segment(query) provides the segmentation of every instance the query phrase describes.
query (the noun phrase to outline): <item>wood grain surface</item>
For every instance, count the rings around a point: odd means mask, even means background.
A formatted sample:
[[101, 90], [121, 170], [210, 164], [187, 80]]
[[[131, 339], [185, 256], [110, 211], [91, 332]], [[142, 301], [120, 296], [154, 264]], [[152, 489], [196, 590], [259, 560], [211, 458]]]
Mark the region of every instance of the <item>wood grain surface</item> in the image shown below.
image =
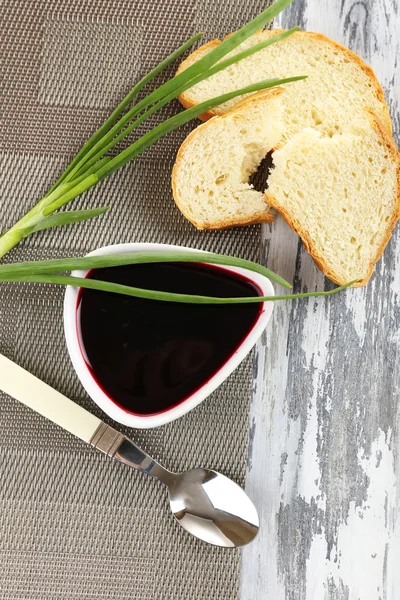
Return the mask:
[[[240, 600], [398, 600], [400, 596], [400, 548], [399, 413], [400, 231], [398, 227], [368, 286], [328, 298], [278, 304], [264, 338], [258, 347], [254, 378], [254, 393], [250, 418], [250, 450], [247, 473], [247, 489], [261, 512], [261, 531], [256, 541], [243, 551]], [[307, 30], [321, 32], [352, 49], [373, 67], [384, 89], [391, 112], [396, 142], [400, 134], [400, 8], [397, 0], [296, 0], [275, 25], [289, 27], [298, 24]], [[278, 217], [274, 224], [264, 227], [263, 255], [267, 265], [295, 284], [296, 290], [324, 289], [331, 285], [316, 268], [297, 237]]]

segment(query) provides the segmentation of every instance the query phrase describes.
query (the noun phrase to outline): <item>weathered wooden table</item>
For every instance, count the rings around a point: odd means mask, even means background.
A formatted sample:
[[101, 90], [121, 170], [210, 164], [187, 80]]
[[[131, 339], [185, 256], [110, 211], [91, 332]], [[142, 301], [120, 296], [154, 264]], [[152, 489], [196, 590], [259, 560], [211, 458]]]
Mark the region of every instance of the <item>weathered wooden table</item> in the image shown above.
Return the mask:
[[[247, 488], [260, 510], [262, 528], [256, 541], [243, 551], [240, 600], [398, 600], [400, 596], [400, 561], [399, 400], [400, 374], [398, 369], [400, 312], [400, 231], [398, 227], [368, 286], [345, 294], [295, 303], [278, 303], [265, 337], [258, 346], [250, 427], [250, 454], [248, 463]], [[400, 133], [400, 8], [397, 0], [296, 0], [275, 26], [289, 27], [299, 24], [306, 30], [321, 32], [351, 48], [373, 67], [384, 89], [391, 112], [397, 143]], [[280, 218], [264, 231], [264, 253], [269, 266], [304, 290], [324, 289], [324, 279], [302, 247], [298, 238]]]

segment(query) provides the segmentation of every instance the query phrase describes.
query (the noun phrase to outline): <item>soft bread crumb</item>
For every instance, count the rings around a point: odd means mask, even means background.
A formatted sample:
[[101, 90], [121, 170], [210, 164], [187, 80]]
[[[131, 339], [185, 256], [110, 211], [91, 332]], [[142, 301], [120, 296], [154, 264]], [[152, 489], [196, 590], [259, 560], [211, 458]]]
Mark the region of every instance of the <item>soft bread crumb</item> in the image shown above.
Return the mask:
[[338, 284], [358, 280], [358, 285], [364, 285], [372, 273], [373, 265], [381, 255], [399, 215], [399, 156], [394, 144], [383, 131], [377, 118], [368, 113], [370, 127], [361, 134], [361, 127], [357, 127], [355, 133], [339, 134], [325, 139], [315, 130], [308, 128], [297, 134], [283, 147], [273, 154], [274, 167], [268, 181], [269, 186], [265, 196], [266, 202], [277, 209], [289, 224], [301, 237], [307, 249], [327, 276]]
[[215, 117], [192, 132], [180, 148], [173, 171], [172, 179], [175, 201], [185, 217], [199, 229], [216, 229], [253, 223], [267, 222], [273, 220], [272, 212], [265, 204], [263, 194], [257, 191], [248, 183], [250, 177], [257, 169], [265, 155], [280, 142], [282, 127], [282, 106], [279, 98], [281, 90], [258, 92], [221, 117]]

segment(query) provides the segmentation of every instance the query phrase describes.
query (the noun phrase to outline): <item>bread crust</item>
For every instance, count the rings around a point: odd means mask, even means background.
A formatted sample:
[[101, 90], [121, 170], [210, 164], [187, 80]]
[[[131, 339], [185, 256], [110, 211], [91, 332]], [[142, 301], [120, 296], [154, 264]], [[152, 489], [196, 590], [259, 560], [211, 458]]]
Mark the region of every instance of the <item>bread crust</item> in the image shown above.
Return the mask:
[[[394, 142], [391, 137], [392, 127], [389, 111], [385, 100], [383, 91], [371, 67], [365, 64], [360, 57], [348, 49], [323, 35], [318, 33], [299, 31], [293, 36], [306, 36], [311, 39], [316, 39], [328, 44], [335, 49], [345, 54], [348, 59], [357, 64], [359, 68], [363, 70], [371, 82], [377, 99], [381, 104], [384, 110], [383, 122], [370, 108], [365, 108], [371, 126], [379, 137], [396, 165], [396, 176], [395, 204], [392, 216], [387, 226], [383, 241], [377, 250], [376, 255], [369, 265], [366, 276], [355, 284], [354, 287], [360, 287], [366, 285], [372, 275], [375, 263], [380, 259], [391, 236], [394, 228], [400, 216], [400, 155]], [[302, 229], [293, 215], [267, 190], [264, 195], [265, 202], [278, 211], [289, 225], [301, 238], [306, 249], [312, 257], [318, 268], [330, 279], [341, 286], [349, 282], [344, 281], [329, 267], [322, 254], [318, 252], [311, 238], [306, 231]], [[204, 127], [212, 124], [213, 118], [223, 118], [251, 102], [257, 101], [258, 94], [269, 95], [282, 92], [285, 88], [274, 88], [247, 97], [221, 116], [217, 107], [200, 116], [200, 119], [207, 122], [199, 127]], [[201, 47], [180, 65], [178, 73], [184, 70], [199, 55], [203, 55], [205, 49], [212, 49], [220, 44], [221, 40], [215, 40]], [[181, 211], [185, 214], [180, 205], [175, 183], [175, 170], [179, 166], [180, 154], [184, 150], [185, 142], [180, 149], [174, 168], [172, 182], [175, 200]], [[182, 104], [187, 108], [197, 105], [189, 90], [178, 97]], [[215, 227], [210, 225], [209, 229], [218, 229], [231, 226], [249, 224], [244, 222], [232, 222]], [[251, 223], [266, 222], [273, 220], [272, 214], [268, 219], [257, 216]], [[283, 29], [274, 29], [273, 34], [283, 33]], [[197, 133], [195, 129], [186, 141]], [[194, 223], [200, 230], [199, 224]]]
[[[304, 31], [296, 31], [291, 37], [299, 37], [304, 36], [324, 42], [343, 53], [360, 67], [366, 74], [373, 85], [378, 100], [384, 108], [386, 113], [383, 125], [390, 135], [392, 133], [392, 126], [389, 109], [386, 103], [383, 90], [372, 68], [363, 61], [358, 55], [342, 45], [327, 37], [320, 33]], [[202, 46], [186, 58], [181, 64], [178, 69], [177, 74], [186, 69], [189, 65], [193, 63], [193, 58], [203, 54], [205, 49], [212, 49], [222, 43], [221, 40], [214, 40]], [[198, 104], [190, 94], [190, 89], [177, 97], [185, 108], [190, 108]], [[201, 120], [205, 121], [217, 115], [221, 114], [217, 107], [197, 117]], [[266, 30], [264, 33], [272, 32], [277, 35], [287, 30], [281, 29], [274, 29], [272, 30]]]
[[216, 116], [207, 120], [208, 121], [200, 125], [190, 133], [181, 146], [178, 152], [172, 172], [172, 177], [171, 181], [174, 199], [177, 206], [183, 215], [199, 230], [214, 230], [225, 229], [237, 226], [242, 226], [265, 223], [274, 221], [274, 216], [272, 213], [264, 212], [256, 214], [252, 219], [239, 219], [241, 218], [227, 220], [217, 225], [210, 225], [206, 227], [195, 220], [187, 214], [182, 204], [180, 196], [177, 187], [177, 173], [182, 161], [188, 145], [193, 142], [200, 130], [203, 132], [205, 128], [212, 128], [217, 120], [221, 119], [225, 120], [233, 114], [237, 114], [243, 111], [247, 111], [252, 104], [256, 104], [260, 99], [269, 98], [280, 95], [284, 91], [283, 88], [270, 88], [256, 93], [241, 101], [231, 109], [222, 115]]
[[[204, 50], [207, 49], [211, 50], [221, 44], [221, 40], [214, 40], [203, 45], [191, 54], [179, 65], [176, 75], [180, 74], [183, 71], [189, 66], [188, 62], [192, 63], [194, 58], [197, 60], [196, 56], [203, 54]], [[187, 91], [179, 95], [178, 99], [182, 105], [186, 108], [192, 108], [198, 104], [190, 97], [189, 89]], [[212, 109], [203, 114], [198, 116], [198, 119], [202, 121], [206, 121], [214, 116], [218, 116], [219, 113], [216, 112], [215, 109]]]
[[[377, 251], [375, 258], [370, 262], [366, 277], [353, 285], [352, 287], [361, 287], [366, 285], [372, 274], [376, 263], [381, 257], [387, 244], [391, 238], [392, 232], [400, 216], [400, 154], [394, 141], [388, 134], [384, 128], [381, 121], [371, 109], [367, 108], [365, 110], [368, 116], [371, 126], [375, 131], [388, 151], [393, 161], [396, 165], [397, 179], [396, 202], [392, 217], [387, 227], [386, 234], [382, 242]], [[288, 224], [300, 237], [307, 251], [311, 256], [319, 269], [331, 280], [339, 285], [343, 285], [347, 283], [335, 274], [329, 267], [322, 254], [319, 253], [314, 245], [312, 240], [307, 231], [303, 230], [296, 220], [285, 207], [281, 205], [277, 199], [267, 190], [264, 195], [266, 203], [276, 209]]]

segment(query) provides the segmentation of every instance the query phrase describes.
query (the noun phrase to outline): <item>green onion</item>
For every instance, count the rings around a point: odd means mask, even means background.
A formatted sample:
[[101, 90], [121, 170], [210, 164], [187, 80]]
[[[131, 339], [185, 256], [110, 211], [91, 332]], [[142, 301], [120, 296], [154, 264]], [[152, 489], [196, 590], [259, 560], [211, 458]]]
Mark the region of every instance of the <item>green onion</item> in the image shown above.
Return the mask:
[[[277, 42], [282, 40], [293, 34], [300, 27], [295, 27], [287, 31], [277, 35], [236, 54], [225, 60], [220, 62], [205, 72], [201, 72], [198, 76], [192, 79], [159, 100], [130, 125], [125, 128], [119, 135], [116, 135], [132, 118], [140, 112], [140, 107], [144, 108], [152, 103], [147, 103], [147, 99], [135, 107], [122, 119], [117, 123], [113, 129], [96, 144], [85, 155], [68, 175], [67, 180], [69, 180], [76, 175], [80, 175], [85, 172], [87, 167], [94, 165], [96, 161], [119, 143], [150, 116], [164, 106], [187, 90], [205, 79], [210, 77], [230, 66]], [[279, 85], [278, 80], [276, 84]]]
[[45, 218], [30, 229], [28, 227], [25, 231], [26, 235], [28, 235], [48, 228], [70, 224], [90, 219], [101, 215], [108, 211], [110, 207], [100, 207], [92, 209], [62, 212], [54, 214]]
[[145, 86], [149, 83], [163, 70], [180, 56], [188, 49], [201, 39], [203, 33], [198, 33], [192, 37], [166, 58], [162, 61], [151, 71], [142, 78], [132, 89], [113, 112], [105, 122], [89, 139], [77, 154], [58, 181], [52, 187], [49, 192], [50, 193], [64, 180], [66, 175], [70, 172], [84, 155], [110, 130], [116, 120], [124, 110], [134, 99]]
[[177, 114], [154, 128], [113, 158], [106, 157], [88, 171], [89, 175], [83, 175], [76, 180], [66, 184], [61, 184], [60, 188], [56, 188], [50, 195], [45, 197], [30, 211], [0, 237], [0, 258], [3, 256], [29, 234], [43, 219], [95, 185], [101, 180], [119, 169], [162, 137], [205, 112], [239, 95], [243, 95], [261, 90], [304, 79], [304, 76], [281, 79], [273, 79], [256, 83], [209, 100]]
[[[157, 110], [184, 91], [206, 78], [291, 34], [296, 28], [278, 35], [223, 60], [223, 58], [281, 12], [293, 0], [277, 0], [275, 3], [196, 62], [155, 90], [129, 110], [123, 117], [117, 120], [143, 87], [199, 39], [201, 34], [193, 36], [137, 83], [106, 121], [91, 137], [77, 154], [63, 174], [44, 197], [22, 218], [0, 236], [0, 258], [22, 240], [32, 233], [46, 228], [75, 222], [103, 214], [105, 209], [65, 212], [56, 217], [53, 213], [140, 154], [164, 135], [217, 106], [239, 95], [243, 95], [271, 87], [304, 79], [303, 76], [263, 81], [212, 99], [175, 116], [151, 130], [113, 158], [104, 155], [122, 139]], [[139, 115], [134, 122], [128, 125], [135, 115]]]
[[245, 259], [205, 252], [185, 252], [170, 251], [166, 252], [141, 252], [117, 254], [48, 260], [6, 264], [0, 265], [0, 281], [5, 277], [11, 276], [13, 277], [48, 274], [63, 271], [81, 270], [128, 265], [133, 264], [168, 262], [200, 262], [245, 268], [250, 271], [258, 273], [287, 288], [292, 287], [288, 282], [268, 269], [254, 262]]
[[[73, 177], [73, 172], [77, 172], [82, 165], [102, 147], [110, 142], [133, 117], [152, 104], [157, 103], [161, 98], [169, 96], [171, 100], [196, 83], [208, 77], [208, 72], [210, 68], [270, 21], [286, 7], [293, 0], [278, 0], [239, 30], [228, 37], [220, 44], [196, 62], [152, 92], [129, 111], [104, 135], [103, 139], [86, 152], [84, 156], [67, 176], [67, 180]], [[241, 58], [236, 58], [232, 63], [237, 62]]]
[[131, 287], [95, 279], [56, 274], [61, 271], [81, 270], [120, 266], [134, 264], [152, 263], [191, 262], [231, 266], [243, 268], [262, 275], [290, 289], [290, 284], [268, 269], [254, 262], [240, 258], [205, 252], [186, 252], [168, 251], [166, 252], [145, 252], [114, 254], [95, 256], [15, 263], [0, 265], [0, 282], [28, 282], [67, 285], [121, 294], [141, 298], [165, 301], [202, 304], [235, 304], [294, 299], [318, 296], [327, 296], [340, 291], [355, 283], [354, 281], [326, 292], [310, 292], [277, 296], [267, 296], [226, 298], [181, 294]]
[[241, 297], [226, 298], [181, 294], [142, 289], [98, 280], [62, 275], [38, 275], [14, 276], [10, 276], [0, 279], [3, 282], [19, 282], [52, 284], [71, 285], [71, 286], [97, 290], [152, 300], [196, 304], [241, 304], [271, 301], [297, 299], [318, 296], [328, 296], [343, 290], [356, 282], [354, 281], [326, 292], [312, 292], [274, 296]]

